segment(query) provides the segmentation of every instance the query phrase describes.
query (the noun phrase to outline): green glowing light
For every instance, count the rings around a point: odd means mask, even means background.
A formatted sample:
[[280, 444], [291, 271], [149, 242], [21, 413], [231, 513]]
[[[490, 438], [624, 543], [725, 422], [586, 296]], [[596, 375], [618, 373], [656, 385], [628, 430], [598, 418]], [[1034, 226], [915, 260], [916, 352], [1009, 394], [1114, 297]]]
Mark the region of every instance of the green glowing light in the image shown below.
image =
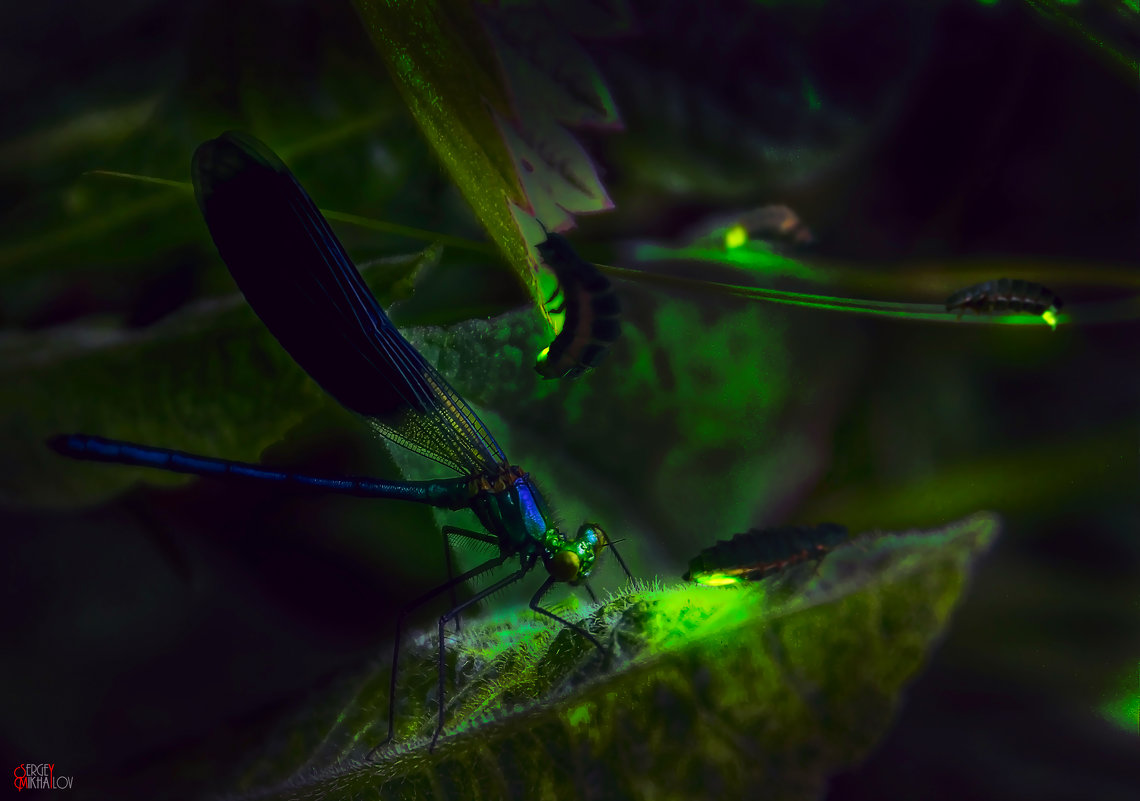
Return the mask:
[[725, 233], [725, 247], [728, 249], [734, 249], [742, 246], [748, 241], [748, 233], [745, 227], [741, 225], [734, 225]]
[[728, 586], [740, 583], [739, 577], [721, 573], [712, 573], [705, 575], [698, 575], [694, 577], [695, 581], [704, 586], [715, 587]]
[[1055, 313], [1051, 308], [1041, 314], [1041, 318], [1055, 331], [1057, 324], [1057, 318]]
[[1140, 731], [1140, 694], [1134, 693], [1107, 703], [1102, 706], [1100, 710], [1101, 714], [1105, 719], [1124, 730], [1129, 731]]
[[[821, 278], [819, 272], [805, 263], [777, 253], [759, 240], [748, 240], [735, 248], [706, 246], [698, 247], [671, 248], [652, 244], [640, 244], [634, 248], [634, 260], [643, 263], [651, 263], [661, 261], [705, 261], [738, 267], [772, 276], [783, 276], [819, 282]], [[728, 233], [723, 244], [728, 245]]]

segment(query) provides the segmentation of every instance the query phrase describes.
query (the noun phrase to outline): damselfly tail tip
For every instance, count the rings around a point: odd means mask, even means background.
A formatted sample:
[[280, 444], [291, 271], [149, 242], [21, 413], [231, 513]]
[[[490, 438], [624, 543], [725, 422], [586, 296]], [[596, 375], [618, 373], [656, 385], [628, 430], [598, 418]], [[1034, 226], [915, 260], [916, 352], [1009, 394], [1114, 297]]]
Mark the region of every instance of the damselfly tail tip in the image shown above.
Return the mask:
[[74, 443], [77, 435], [67, 434], [57, 434], [47, 438], [44, 443], [48, 448], [63, 455], [71, 455], [76, 449]]

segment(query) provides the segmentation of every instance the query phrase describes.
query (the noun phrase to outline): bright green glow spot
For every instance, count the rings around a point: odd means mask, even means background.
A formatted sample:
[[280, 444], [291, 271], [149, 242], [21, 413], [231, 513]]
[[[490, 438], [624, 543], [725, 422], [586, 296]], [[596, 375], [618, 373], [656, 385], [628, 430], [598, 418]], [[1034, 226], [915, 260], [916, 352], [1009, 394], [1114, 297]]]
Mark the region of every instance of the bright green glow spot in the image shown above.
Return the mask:
[[1128, 671], [1123, 677], [1112, 698], [1101, 705], [1099, 710], [1102, 717], [1109, 722], [1126, 731], [1140, 734], [1140, 665], [1133, 671]]
[[548, 356], [549, 352], [549, 346], [542, 349], [539, 354], [538, 358], [541, 360], [545, 360]]
[[1057, 324], [1057, 319], [1056, 315], [1052, 309], [1049, 309], [1042, 313], [1041, 318], [1055, 331]]
[[704, 586], [714, 587], [727, 586], [740, 583], [739, 577], [721, 573], [710, 573], [712, 574], [698, 575], [693, 578], [698, 583]]
[[1140, 693], [1134, 693], [1106, 703], [1100, 709], [1101, 715], [1110, 722], [1127, 731], [1140, 732]]
[[1140, 13], [1140, 0], [1124, 0], [1126, 7], [1127, 7], [1134, 12]]
[[748, 233], [745, 227], [741, 225], [736, 225], [728, 229], [725, 238], [725, 247], [729, 249], [734, 249], [742, 246], [748, 241]]

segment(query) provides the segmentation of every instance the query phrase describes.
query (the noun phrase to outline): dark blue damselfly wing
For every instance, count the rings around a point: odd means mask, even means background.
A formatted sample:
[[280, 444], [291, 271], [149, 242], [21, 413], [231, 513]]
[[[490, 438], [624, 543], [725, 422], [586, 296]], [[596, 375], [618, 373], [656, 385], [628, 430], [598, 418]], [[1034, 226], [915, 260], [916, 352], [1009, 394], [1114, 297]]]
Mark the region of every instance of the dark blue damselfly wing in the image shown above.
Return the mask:
[[507, 459], [485, 426], [465, 402], [399, 332], [380, 307], [322, 214], [283, 162], [265, 144], [242, 132], [227, 132], [198, 146], [192, 161], [193, 184], [198, 203], [219, 253], [252, 308], [289, 354], [323, 389], [391, 440], [467, 475], [494, 473]]

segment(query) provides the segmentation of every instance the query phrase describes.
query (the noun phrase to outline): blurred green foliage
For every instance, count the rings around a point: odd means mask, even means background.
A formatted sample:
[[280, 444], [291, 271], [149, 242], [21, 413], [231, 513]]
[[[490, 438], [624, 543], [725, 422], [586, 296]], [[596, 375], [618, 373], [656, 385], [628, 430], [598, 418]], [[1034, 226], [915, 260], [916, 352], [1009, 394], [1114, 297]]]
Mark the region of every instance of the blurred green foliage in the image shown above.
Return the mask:
[[[259, 750], [300, 694], [383, 650], [400, 604], [438, 583], [444, 570], [437, 518], [399, 505], [297, 497], [57, 459], [40, 446], [43, 435], [76, 430], [327, 472], [427, 476], [423, 460], [378, 446], [294, 366], [240, 302], [188, 195], [88, 173], [100, 169], [185, 181], [193, 147], [227, 128], [246, 129], [280, 152], [321, 207], [481, 243], [486, 226], [422, 129], [360, 18], [341, 3], [69, 4], [66, 28], [36, 5], [5, 8], [6, 30], [21, 32], [2, 80], [7, 102], [0, 137], [0, 424], [1, 531], [8, 565], [4, 629], [15, 646], [0, 663], [5, 686], [0, 741], [126, 798], [217, 791], [224, 768], [253, 753], [289, 771]], [[683, 287], [619, 281], [626, 333], [602, 368], [578, 383], [541, 382], [529, 367], [546, 334], [520, 284], [522, 227], [493, 209], [510, 264], [489, 250], [448, 248], [422, 256], [423, 240], [335, 223], [358, 262], [404, 253], [415, 291], [392, 307], [393, 319], [477, 408], [508, 453], [540, 480], [566, 523], [595, 518], [620, 537], [638, 575], [676, 576], [700, 547], [754, 526], [831, 519], [855, 529], [937, 527], [981, 507], [1003, 514], [1004, 530], [876, 757], [832, 785], [833, 798], [938, 797], [939, 766], [955, 765], [953, 797], [1125, 797], [1123, 734], [1101, 712], [1126, 708], [1137, 654], [1136, 422], [1140, 384], [1134, 324], [1010, 327], [935, 325], [755, 303], [699, 283], [733, 283], [706, 261], [653, 266], [688, 279]], [[804, 251], [774, 243], [775, 257], [815, 265], [818, 293], [938, 304], [949, 288], [1003, 275], [1010, 264], [1040, 270], [1073, 311], [1130, 300], [1137, 284], [1135, 145], [1140, 133], [1131, 29], [1127, 3], [1066, 6], [1010, 2], [718, 3], [697, 14], [684, 2], [571, 4], [521, 3], [530, 28], [549, 28], [552, 54], [570, 38], [577, 54], [564, 80], [510, 85], [515, 93], [544, 86], [558, 127], [513, 134], [516, 145], [546, 153], [526, 191], [616, 210], [581, 220], [573, 241], [591, 261], [629, 267], [640, 243], [675, 243], [705, 219], [785, 202], [810, 226], [816, 242]], [[454, 92], [464, 64], [493, 74], [499, 42], [522, 43], [504, 3], [488, 52], [433, 54]], [[501, 174], [509, 168], [484, 119], [473, 145], [495, 150]], [[770, 276], [772, 289], [801, 292], [794, 276]], [[596, 26], [574, 17], [596, 7], [608, 12]], [[371, 272], [378, 289], [398, 276]]]

